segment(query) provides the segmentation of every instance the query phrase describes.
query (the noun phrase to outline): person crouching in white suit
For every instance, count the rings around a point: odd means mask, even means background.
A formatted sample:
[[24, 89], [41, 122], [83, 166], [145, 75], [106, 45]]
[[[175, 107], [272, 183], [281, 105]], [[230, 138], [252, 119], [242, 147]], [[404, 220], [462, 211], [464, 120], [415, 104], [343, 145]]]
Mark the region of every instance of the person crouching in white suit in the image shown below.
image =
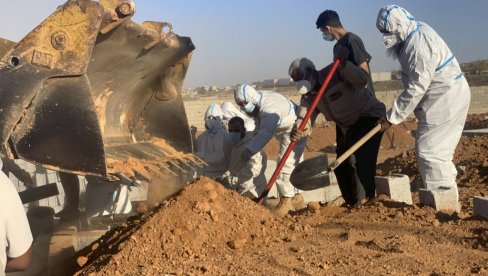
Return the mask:
[[246, 129], [246, 132], [254, 132], [255, 128], [255, 124], [254, 119], [249, 116], [245, 113], [239, 110], [233, 103], [229, 102], [226, 102], [222, 103], [221, 107], [223, 114], [223, 121], [224, 125], [228, 126], [230, 119], [234, 117], [239, 117], [244, 120], [244, 125]]
[[234, 117], [229, 120], [228, 126], [229, 134], [234, 145], [231, 155], [230, 169], [230, 173], [237, 190], [240, 194], [253, 200], [257, 200], [258, 198], [264, 190], [267, 183], [264, 173], [266, 169], [267, 158], [263, 151], [260, 151], [252, 156], [250, 160], [246, 163], [242, 162], [241, 157], [242, 153], [246, 148], [253, 137], [252, 132], [248, 132], [245, 126], [245, 121], [240, 117]]
[[[248, 162], [255, 154], [262, 150], [269, 141], [275, 136], [280, 144], [280, 149], [278, 158], [278, 162], [283, 156], [287, 148], [291, 142], [290, 138], [290, 134], [297, 118], [298, 106], [281, 94], [270, 91], [257, 91], [249, 85], [244, 84], [238, 86], [234, 93], [235, 100], [242, 110], [255, 119], [256, 125], [255, 134], [242, 154], [241, 157], [244, 162]], [[296, 145], [293, 151], [288, 158], [279, 175], [276, 181], [277, 188], [280, 198], [280, 202], [276, 210], [279, 215], [283, 216], [294, 210], [299, 206], [304, 207], [304, 200], [301, 191], [295, 189], [290, 182], [290, 174], [303, 157], [303, 153], [306, 143], [307, 138], [302, 138]]]
[[224, 173], [228, 170], [229, 162], [229, 158], [233, 145], [229, 135], [222, 123], [223, 114], [220, 105], [213, 103], [208, 108], [205, 114], [204, 121], [205, 119], [205, 131], [196, 139], [196, 155], [209, 165], [203, 169], [203, 175], [207, 176], [214, 179], [218, 179], [222, 177]]

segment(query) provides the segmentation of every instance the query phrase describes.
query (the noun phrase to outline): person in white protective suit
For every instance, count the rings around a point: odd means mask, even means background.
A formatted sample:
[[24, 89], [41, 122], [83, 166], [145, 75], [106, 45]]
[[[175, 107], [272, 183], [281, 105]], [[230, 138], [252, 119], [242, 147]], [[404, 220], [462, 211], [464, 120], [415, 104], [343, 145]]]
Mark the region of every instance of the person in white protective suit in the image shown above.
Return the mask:
[[224, 125], [228, 126], [230, 119], [234, 117], [239, 117], [243, 119], [245, 124], [246, 131], [249, 132], [253, 132], [255, 129], [255, 123], [253, 119], [251, 117], [244, 113], [239, 110], [233, 103], [229, 102], [226, 102], [222, 103], [221, 107], [223, 114], [223, 121]]
[[263, 151], [260, 151], [253, 155], [247, 163], [242, 162], [241, 156], [243, 152], [247, 147], [253, 136], [251, 132], [247, 131], [244, 120], [240, 117], [234, 117], [229, 120], [228, 126], [229, 134], [234, 145], [232, 150], [229, 169], [232, 183], [240, 194], [253, 200], [257, 200], [258, 198], [264, 190], [267, 183], [266, 180], [265, 174], [267, 158]]
[[[290, 134], [297, 118], [298, 107], [286, 97], [278, 93], [270, 91], [257, 91], [251, 86], [244, 84], [238, 86], [234, 93], [235, 101], [244, 111], [255, 119], [256, 125], [255, 134], [242, 154], [241, 157], [244, 162], [248, 162], [252, 156], [261, 151], [272, 138], [276, 137], [280, 144], [280, 149], [278, 158], [278, 162], [283, 156], [291, 141]], [[276, 181], [277, 190], [280, 196], [280, 202], [277, 208], [277, 214], [285, 216], [288, 212], [304, 205], [302, 192], [295, 189], [290, 182], [290, 174], [303, 157], [303, 153], [307, 138], [299, 140], [283, 167]]]
[[101, 177], [88, 175], [84, 177], [87, 179], [87, 184], [85, 196], [85, 215], [87, 218], [117, 214], [129, 214], [132, 210], [132, 204], [129, 197], [129, 191], [127, 185], [121, 185], [119, 190], [119, 183], [108, 181]]
[[205, 131], [196, 139], [196, 155], [208, 164], [203, 170], [203, 175], [207, 176], [214, 179], [220, 179], [228, 169], [229, 163], [229, 158], [233, 145], [229, 135], [222, 123], [223, 114], [220, 105], [213, 103], [207, 108], [204, 119], [205, 121]]
[[[376, 24], [379, 31], [383, 33], [383, 39], [389, 54], [398, 59], [402, 70], [402, 79], [405, 90], [395, 100], [391, 109], [387, 113], [387, 121], [383, 122], [383, 128], [387, 128], [391, 124], [399, 124], [413, 112], [418, 120], [418, 128], [416, 134], [416, 150], [419, 169], [425, 188], [442, 191], [448, 190], [458, 196], [456, 181], [457, 172], [452, 160], [455, 149], [460, 139], [470, 103], [470, 88], [454, 55], [440, 36], [429, 25], [418, 21], [407, 11], [401, 7], [394, 5], [388, 5], [380, 9]], [[451, 208], [458, 209], [457, 205]]]

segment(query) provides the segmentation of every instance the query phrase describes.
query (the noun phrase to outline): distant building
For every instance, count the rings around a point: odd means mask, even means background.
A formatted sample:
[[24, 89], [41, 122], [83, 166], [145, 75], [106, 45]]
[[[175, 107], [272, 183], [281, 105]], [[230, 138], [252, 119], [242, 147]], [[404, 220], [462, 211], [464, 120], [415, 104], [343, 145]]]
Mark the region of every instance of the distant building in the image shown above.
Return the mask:
[[212, 92], [218, 92], [219, 90], [219, 88], [217, 86], [213, 85], [209, 87], [209, 91]]
[[392, 73], [390, 72], [372, 72], [371, 75], [373, 82], [384, 81], [388, 81], [392, 80]]
[[256, 81], [254, 82], [252, 82], [252, 86], [257, 89], [263, 88], [262, 87], [262, 82]]
[[276, 80], [274, 79], [266, 79], [268, 80], [264, 80], [261, 85], [262, 85], [262, 88], [274, 88], [276, 84]]
[[290, 78], [281, 78], [276, 81], [276, 86], [279, 87], [288, 87], [293, 85], [294, 83], [292, 79]]

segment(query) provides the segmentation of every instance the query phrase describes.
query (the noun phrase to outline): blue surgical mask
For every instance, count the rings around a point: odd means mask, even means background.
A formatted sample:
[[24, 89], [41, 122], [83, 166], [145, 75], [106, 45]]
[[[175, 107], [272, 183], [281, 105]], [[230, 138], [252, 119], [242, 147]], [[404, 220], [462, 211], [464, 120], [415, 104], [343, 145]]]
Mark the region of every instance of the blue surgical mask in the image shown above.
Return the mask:
[[330, 42], [335, 40], [335, 38], [333, 36], [328, 33], [324, 32], [322, 32], [323, 39], [327, 41], [331, 41]]
[[254, 111], [255, 107], [256, 106], [252, 103], [251, 102], [247, 103], [244, 107], [244, 110], [245, 112], [250, 114]]
[[241, 137], [241, 133], [237, 132], [229, 132], [230, 137], [234, 145], [237, 145], [242, 139]]

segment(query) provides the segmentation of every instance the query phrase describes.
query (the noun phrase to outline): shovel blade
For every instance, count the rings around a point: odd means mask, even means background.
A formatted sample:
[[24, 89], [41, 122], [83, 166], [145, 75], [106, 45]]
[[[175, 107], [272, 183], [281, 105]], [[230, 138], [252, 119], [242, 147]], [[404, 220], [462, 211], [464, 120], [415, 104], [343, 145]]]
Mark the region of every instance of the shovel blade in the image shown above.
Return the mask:
[[317, 189], [325, 187], [331, 185], [330, 176], [327, 170], [328, 166], [328, 159], [326, 153], [313, 158], [305, 160], [296, 166], [292, 173], [290, 177], [290, 181], [293, 186], [301, 190], [308, 191]]

